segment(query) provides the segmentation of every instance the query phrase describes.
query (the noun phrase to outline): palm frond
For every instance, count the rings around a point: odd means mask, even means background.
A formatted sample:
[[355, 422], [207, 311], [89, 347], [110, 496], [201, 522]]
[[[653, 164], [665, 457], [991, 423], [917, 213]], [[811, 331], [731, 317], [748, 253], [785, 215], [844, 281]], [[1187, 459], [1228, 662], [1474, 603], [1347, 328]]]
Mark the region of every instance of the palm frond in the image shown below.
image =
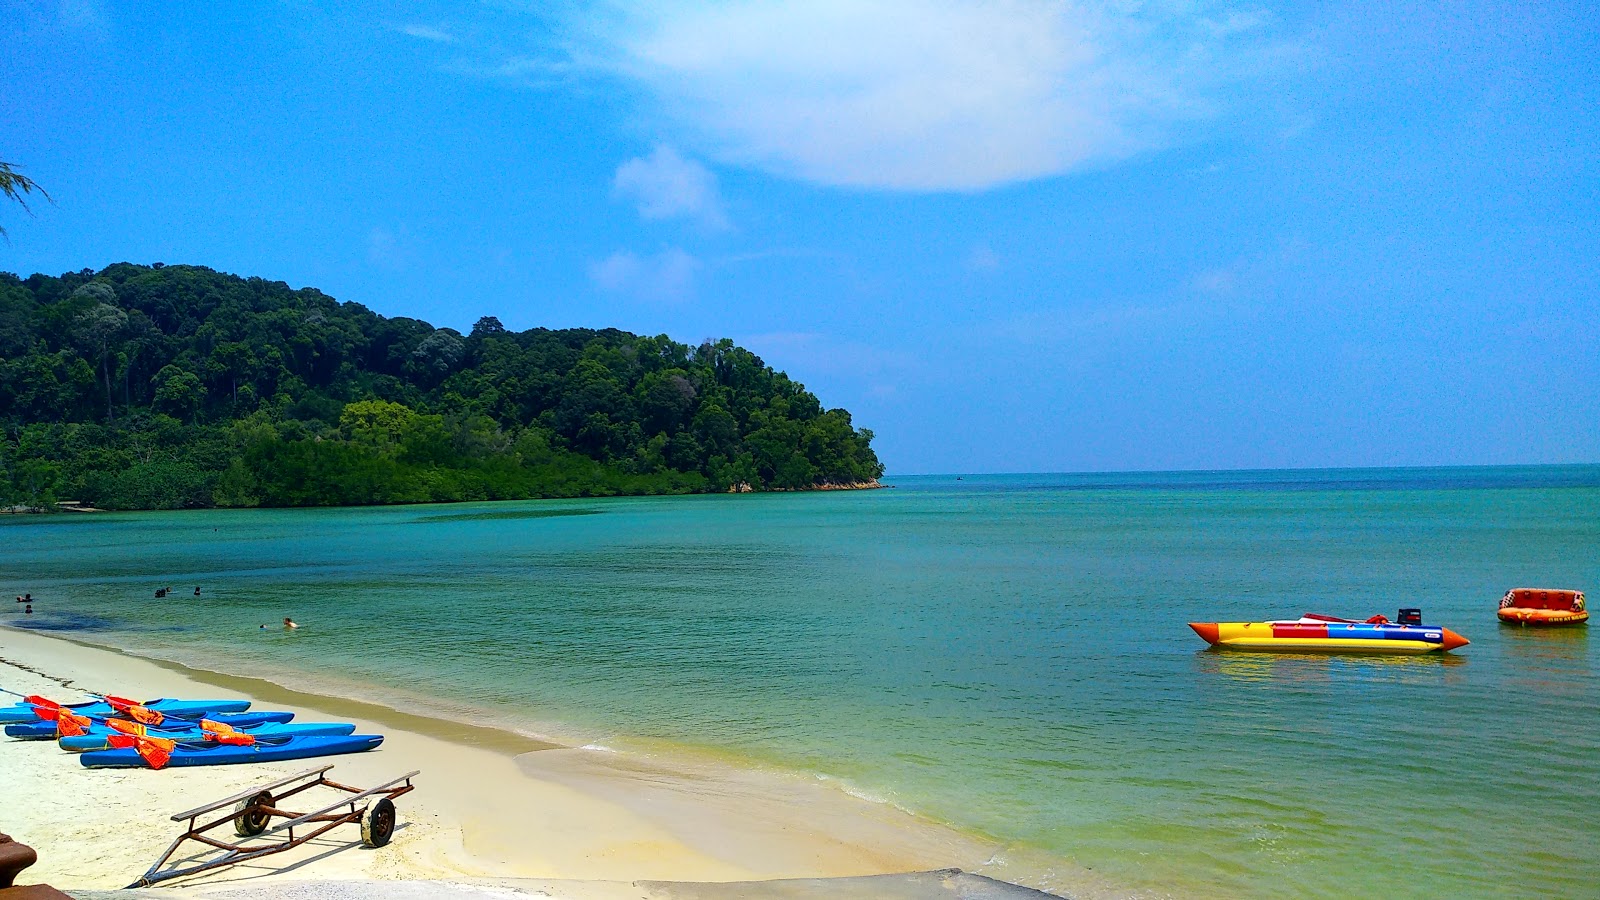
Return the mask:
[[[32, 211], [27, 202], [25, 195], [36, 192], [47, 200], [53, 202], [49, 194], [33, 180], [17, 171], [13, 164], [0, 161], [0, 192], [10, 199], [15, 201], [31, 216]], [[7, 238], [7, 232], [0, 226], [0, 238]]]

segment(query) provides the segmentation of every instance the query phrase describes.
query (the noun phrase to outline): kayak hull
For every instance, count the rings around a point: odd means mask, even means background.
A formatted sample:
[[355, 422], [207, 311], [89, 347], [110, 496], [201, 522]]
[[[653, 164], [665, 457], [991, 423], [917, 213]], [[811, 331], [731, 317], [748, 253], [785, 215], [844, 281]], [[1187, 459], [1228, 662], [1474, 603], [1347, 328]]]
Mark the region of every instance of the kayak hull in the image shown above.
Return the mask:
[[[343, 736], [290, 736], [279, 742], [265, 742], [244, 746], [188, 742], [180, 743], [172, 753], [167, 767], [183, 767], [268, 762], [364, 752], [375, 748], [383, 742], [382, 735], [347, 735]], [[88, 751], [79, 755], [80, 763], [87, 768], [146, 768], [147, 764], [134, 748]]]
[[[240, 728], [269, 724], [287, 723], [294, 718], [294, 713], [279, 711], [261, 711], [242, 713], [220, 713], [204, 716], [214, 721]], [[9, 724], [4, 726], [6, 736], [22, 739], [56, 739], [58, 727], [54, 721], [36, 720], [31, 722]], [[110, 732], [103, 716], [90, 716], [94, 721], [86, 729], [88, 734], [101, 734]], [[172, 730], [185, 731], [198, 731], [198, 720], [180, 719]]]
[[[246, 711], [250, 706], [250, 700], [179, 700], [162, 698], [140, 704], [165, 716], [186, 719], [197, 719], [212, 713], [234, 713]], [[31, 704], [21, 703], [0, 708], [0, 724], [33, 722], [39, 720]], [[104, 700], [78, 704], [66, 704], [65, 708], [79, 715], [94, 716], [106, 716], [115, 714], [116, 710]]]
[[[306, 736], [310, 735], [341, 736], [354, 734], [356, 725], [348, 723], [267, 723], [254, 726], [233, 726], [244, 732], [259, 738], [286, 736]], [[115, 733], [108, 729], [99, 733], [62, 737], [57, 741], [61, 749], [71, 752], [84, 752], [108, 749], [110, 736]], [[201, 730], [197, 729], [174, 731], [150, 729], [147, 734], [151, 737], [167, 738], [183, 741], [204, 741]]]
[[1423, 626], [1350, 622], [1301, 622], [1206, 623], [1188, 623], [1195, 632], [1215, 648], [1241, 651], [1410, 655], [1446, 652], [1468, 644], [1468, 640], [1450, 630], [1433, 626]]

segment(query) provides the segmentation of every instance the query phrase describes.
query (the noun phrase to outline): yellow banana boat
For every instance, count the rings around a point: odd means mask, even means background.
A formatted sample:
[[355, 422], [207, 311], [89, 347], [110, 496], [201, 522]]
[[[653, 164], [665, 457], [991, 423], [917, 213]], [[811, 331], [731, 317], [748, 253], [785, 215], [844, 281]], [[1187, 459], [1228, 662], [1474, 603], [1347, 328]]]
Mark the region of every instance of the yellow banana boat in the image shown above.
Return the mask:
[[1471, 643], [1466, 638], [1445, 628], [1420, 624], [1420, 614], [1404, 609], [1401, 623], [1390, 623], [1383, 615], [1362, 621], [1312, 614], [1293, 620], [1223, 623], [1188, 623], [1195, 632], [1215, 648], [1224, 649], [1281, 652], [1413, 654], [1448, 652]]

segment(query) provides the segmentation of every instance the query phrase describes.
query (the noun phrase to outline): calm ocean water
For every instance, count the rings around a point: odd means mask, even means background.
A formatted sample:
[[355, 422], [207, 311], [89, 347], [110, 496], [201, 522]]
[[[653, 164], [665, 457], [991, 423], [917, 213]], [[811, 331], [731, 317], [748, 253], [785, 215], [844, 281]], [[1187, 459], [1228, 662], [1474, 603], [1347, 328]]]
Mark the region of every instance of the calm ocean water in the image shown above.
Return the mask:
[[[292, 511], [230, 511], [7, 518], [0, 525], [0, 591], [44, 598], [31, 624], [177, 661], [397, 703], [427, 695], [435, 712], [502, 723], [579, 744], [708, 750], [756, 765], [831, 777], [864, 794], [1081, 865], [1130, 888], [1203, 896], [1595, 896], [1600, 884], [1600, 715], [1595, 642], [1585, 630], [1536, 632], [1497, 625], [1496, 600], [1516, 585], [1600, 589], [1600, 466], [1523, 468], [901, 478], [885, 491]], [[1411, 605], [1474, 642], [1449, 658], [1300, 657], [1206, 652], [1186, 621], [1253, 620], [1315, 611], [1358, 617]], [[271, 626], [289, 614], [306, 626], [293, 634]]]

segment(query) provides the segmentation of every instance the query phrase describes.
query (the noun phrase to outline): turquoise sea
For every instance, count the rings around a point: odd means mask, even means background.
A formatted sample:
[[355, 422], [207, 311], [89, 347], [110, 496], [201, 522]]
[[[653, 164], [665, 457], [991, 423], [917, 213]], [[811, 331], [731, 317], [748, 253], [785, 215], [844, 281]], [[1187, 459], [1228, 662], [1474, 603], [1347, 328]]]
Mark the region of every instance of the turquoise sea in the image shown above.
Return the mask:
[[[901, 477], [884, 491], [315, 510], [274, 510], [7, 517], [0, 524], [0, 591], [43, 598], [29, 625], [180, 662], [514, 727], [565, 742], [669, 753], [676, 749], [835, 780], [853, 791], [1002, 840], [1022, 854], [1071, 861], [1130, 889], [1202, 897], [1595, 896], [1600, 890], [1600, 640], [1587, 630], [1535, 631], [1497, 625], [1496, 601], [1511, 586], [1600, 588], [1600, 466], [1142, 474]], [[1448, 658], [1306, 657], [1208, 652], [1185, 622], [1290, 617], [1310, 610], [1360, 618], [1404, 605], [1473, 640]], [[1034, 880], [1070, 892], [1070, 880], [1044, 867]], [[275, 626], [288, 614], [305, 626], [296, 633]]]

